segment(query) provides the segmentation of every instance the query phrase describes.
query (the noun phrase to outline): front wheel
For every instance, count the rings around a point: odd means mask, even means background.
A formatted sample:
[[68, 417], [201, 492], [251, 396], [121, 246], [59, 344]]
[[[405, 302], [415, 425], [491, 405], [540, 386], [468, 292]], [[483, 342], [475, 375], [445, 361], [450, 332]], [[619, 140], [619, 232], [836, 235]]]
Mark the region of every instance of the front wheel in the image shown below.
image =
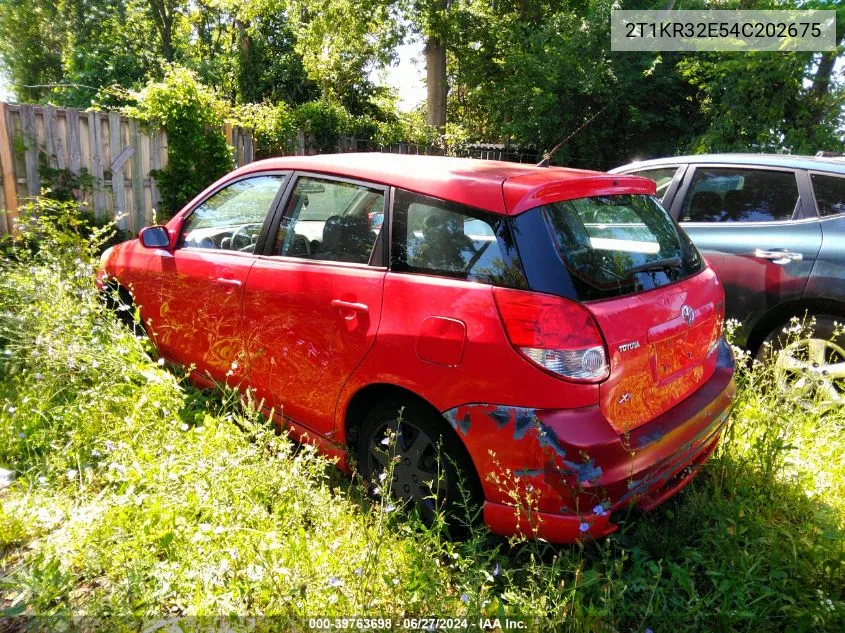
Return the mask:
[[837, 324], [845, 321], [830, 315], [818, 315], [812, 328], [795, 327], [796, 332], [790, 333], [791, 323], [786, 324], [769, 334], [755, 357], [762, 362], [771, 361], [780, 387], [798, 393], [804, 406], [828, 408], [845, 404], [845, 335]]
[[361, 474], [384, 491], [390, 490], [394, 498], [408, 502], [416, 507], [424, 523], [432, 525], [437, 515], [442, 512], [449, 526], [459, 532], [472, 521], [481, 498], [481, 493], [474, 467], [463, 446], [451, 427], [436, 412], [416, 403], [394, 401], [380, 406], [369, 413], [362, 424], [358, 440], [358, 458]]

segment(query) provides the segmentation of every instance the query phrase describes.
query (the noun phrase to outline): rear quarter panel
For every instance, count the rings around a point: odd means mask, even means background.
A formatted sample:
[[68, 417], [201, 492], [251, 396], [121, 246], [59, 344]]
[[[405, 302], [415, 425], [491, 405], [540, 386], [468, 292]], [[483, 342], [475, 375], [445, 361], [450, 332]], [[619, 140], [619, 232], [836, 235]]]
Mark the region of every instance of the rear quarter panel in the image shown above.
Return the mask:
[[[417, 394], [442, 412], [464, 404], [477, 403], [539, 408], [573, 408], [598, 403], [597, 385], [568, 383], [553, 377], [531, 364], [511, 347], [500, 320], [490, 285], [419, 274], [388, 273], [386, 277], [381, 321], [374, 346], [346, 384], [340, 398], [335, 426], [342, 437], [344, 415], [350, 399], [358, 391], [369, 384], [384, 383], [400, 386]], [[439, 364], [420, 357], [420, 334], [430, 340], [431, 329], [425, 320], [431, 317], [442, 317], [465, 324], [466, 337], [459, 363], [454, 365]], [[443, 331], [447, 348], [454, 346], [455, 328]]]

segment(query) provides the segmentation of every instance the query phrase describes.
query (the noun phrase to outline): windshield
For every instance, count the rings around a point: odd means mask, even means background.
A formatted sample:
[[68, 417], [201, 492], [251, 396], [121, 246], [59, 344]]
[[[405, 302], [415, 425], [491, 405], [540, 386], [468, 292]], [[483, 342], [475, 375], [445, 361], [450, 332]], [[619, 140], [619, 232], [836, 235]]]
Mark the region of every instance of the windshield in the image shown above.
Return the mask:
[[542, 208], [547, 225], [554, 238], [560, 258], [567, 266], [580, 299], [587, 300], [615, 297], [663, 286], [685, 278], [701, 270], [702, 260], [700, 255], [687, 237], [654, 197], [641, 195], [613, 195], [578, 199], [553, 203]]

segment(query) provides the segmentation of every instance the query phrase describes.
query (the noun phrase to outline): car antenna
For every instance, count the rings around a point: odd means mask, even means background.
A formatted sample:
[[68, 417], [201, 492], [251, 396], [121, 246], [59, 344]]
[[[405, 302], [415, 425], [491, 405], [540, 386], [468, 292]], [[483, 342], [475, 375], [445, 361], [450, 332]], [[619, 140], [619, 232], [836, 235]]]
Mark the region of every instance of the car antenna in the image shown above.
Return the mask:
[[545, 153], [543, 159], [535, 166], [549, 168], [550, 166], [550, 159], [562, 146], [586, 127], [619, 98], [617, 95], [597, 112], [555, 146], [548, 152]]

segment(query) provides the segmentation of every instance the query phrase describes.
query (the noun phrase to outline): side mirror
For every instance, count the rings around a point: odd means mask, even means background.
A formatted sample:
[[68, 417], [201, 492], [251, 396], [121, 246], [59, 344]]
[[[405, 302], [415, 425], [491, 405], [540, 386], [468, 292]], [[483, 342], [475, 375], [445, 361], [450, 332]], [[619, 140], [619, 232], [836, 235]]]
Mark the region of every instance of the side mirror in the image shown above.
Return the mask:
[[170, 236], [165, 226], [157, 225], [142, 228], [139, 234], [139, 239], [144, 247], [149, 248], [167, 248], [170, 244]]

